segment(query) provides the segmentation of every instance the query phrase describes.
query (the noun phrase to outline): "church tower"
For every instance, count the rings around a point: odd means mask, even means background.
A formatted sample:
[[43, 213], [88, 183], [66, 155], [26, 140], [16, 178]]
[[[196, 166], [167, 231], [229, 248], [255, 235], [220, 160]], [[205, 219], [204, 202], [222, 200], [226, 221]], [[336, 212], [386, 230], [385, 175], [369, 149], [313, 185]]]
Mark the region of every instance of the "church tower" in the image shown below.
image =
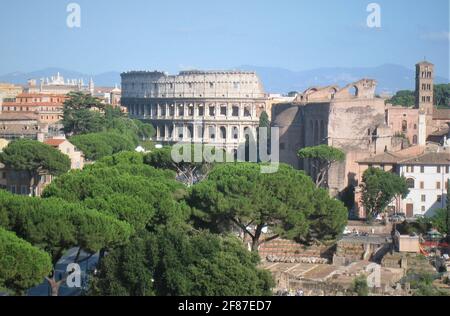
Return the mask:
[[416, 65], [416, 90], [415, 92], [416, 96], [415, 107], [422, 113], [430, 117], [433, 113], [434, 108], [433, 103], [434, 95], [433, 91], [434, 87], [433, 81], [434, 77], [434, 65], [426, 61], [422, 61]]
[[94, 82], [92, 78], [90, 78], [89, 85], [89, 91], [92, 96], [94, 96], [94, 91], [95, 93], [94, 88]]

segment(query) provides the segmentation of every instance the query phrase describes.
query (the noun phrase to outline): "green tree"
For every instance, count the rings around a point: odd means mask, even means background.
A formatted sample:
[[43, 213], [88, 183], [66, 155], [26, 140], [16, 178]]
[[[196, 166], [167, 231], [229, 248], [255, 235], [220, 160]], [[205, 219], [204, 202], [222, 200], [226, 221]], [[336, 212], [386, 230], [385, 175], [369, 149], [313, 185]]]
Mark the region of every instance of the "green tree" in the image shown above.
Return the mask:
[[368, 296], [369, 292], [369, 290], [366, 277], [364, 276], [360, 276], [356, 278], [355, 278], [352, 283], [352, 287], [351, 290], [359, 296]]
[[[192, 186], [194, 184], [203, 180], [208, 175], [215, 163], [212, 159], [205, 159], [204, 156], [205, 151], [212, 154], [211, 158], [217, 157], [217, 160], [225, 162], [226, 160], [225, 151], [210, 146], [194, 145], [187, 145], [179, 148], [179, 150], [169, 146], [153, 150], [145, 156], [144, 160], [146, 164], [159, 169], [166, 169], [175, 171], [177, 175], [177, 179], [188, 186]], [[182, 161], [175, 161], [174, 157], [172, 157], [173, 151], [178, 156], [183, 158]]]
[[391, 103], [392, 105], [396, 105], [408, 107], [413, 107], [415, 104], [415, 93], [414, 91], [406, 90], [400, 90], [389, 100], [387, 100], [387, 103]]
[[71, 163], [69, 157], [58, 150], [48, 145], [32, 140], [26, 140], [24, 139], [11, 142], [0, 155], [0, 160], [9, 168], [15, 170], [28, 172], [29, 176], [32, 180], [32, 186], [35, 188], [38, 184], [42, 174], [49, 174], [57, 176], [67, 172], [70, 168]]
[[302, 159], [308, 159], [312, 165], [313, 169], [313, 180], [317, 187], [322, 187], [327, 181], [327, 174], [333, 163], [340, 162], [345, 160], [345, 154], [342, 150], [326, 145], [320, 145], [313, 147], [308, 147], [298, 150], [298, 156]]
[[178, 228], [164, 228], [155, 232], [146, 234], [137, 238], [130, 243], [111, 252], [99, 266], [99, 275], [95, 278], [92, 294], [99, 295], [148, 295], [171, 296], [226, 296], [269, 295], [274, 284], [269, 272], [256, 268], [259, 261], [258, 256], [245, 250], [241, 242], [233, 237], [222, 237], [206, 232], [183, 231]]
[[[289, 166], [281, 164], [278, 172], [271, 174], [264, 174], [260, 172], [261, 165], [249, 163], [217, 165], [209, 175], [208, 179], [194, 186], [191, 190], [187, 199], [193, 210], [193, 220], [201, 227], [206, 227], [215, 232], [221, 232], [236, 228], [242, 231], [243, 238], [250, 235], [253, 251], [257, 251], [258, 247], [263, 243], [280, 237], [292, 239], [302, 242], [308, 242], [315, 239], [320, 240], [332, 239], [342, 232], [347, 220], [347, 212], [342, 203], [329, 197], [327, 192], [321, 189], [316, 189], [310, 178], [300, 171], [295, 170]], [[263, 231], [266, 226], [270, 232], [264, 236]]]
[[0, 160], [6, 165], [16, 170], [23, 170], [28, 171], [33, 175], [41, 171], [45, 171], [53, 175], [57, 176], [67, 172], [70, 168], [70, 160], [67, 155], [62, 154], [61, 152], [48, 145], [36, 141], [23, 139], [12, 142], [8, 145], [0, 155]]
[[57, 197], [73, 203], [81, 203], [87, 207], [97, 209], [101, 212], [128, 222], [138, 231], [150, 225], [164, 224], [169, 220], [173, 221], [177, 220], [181, 225], [187, 218], [189, 211], [180, 201], [184, 196], [185, 189], [183, 185], [175, 181], [173, 172], [168, 170], [158, 170], [143, 163], [143, 154], [128, 152], [123, 152], [102, 159], [80, 171], [72, 172], [55, 179], [44, 191], [42, 196], [46, 198], [51, 197]]
[[433, 225], [433, 227], [437, 229], [440, 233], [445, 234], [446, 234], [448, 238], [450, 234], [450, 186], [447, 190], [447, 195], [446, 208], [436, 210], [435, 213], [431, 218], [431, 222]]
[[68, 98], [64, 103], [62, 124], [65, 133], [71, 135], [99, 132], [103, 129], [104, 124], [104, 117], [99, 111], [103, 111], [105, 106], [101, 103], [100, 99], [91, 96], [91, 95], [80, 92], [70, 92]]
[[[450, 84], [435, 84], [434, 87], [434, 97], [433, 104], [439, 108], [450, 108]], [[405, 90], [401, 90], [396, 93], [391, 99], [385, 102], [400, 106], [413, 107], [415, 104], [415, 91]]]
[[367, 214], [367, 218], [369, 221], [385, 210], [385, 209], [392, 201], [395, 197], [400, 196], [404, 198], [408, 195], [409, 191], [406, 181], [406, 179], [390, 172], [386, 172], [377, 168], [369, 168], [364, 172], [362, 182], [362, 200]]
[[442, 84], [434, 85], [434, 104], [438, 106], [436, 107], [443, 108], [450, 108], [450, 83], [446, 84]]
[[[54, 266], [67, 250], [73, 247], [79, 247], [92, 254], [102, 250], [112, 248], [126, 242], [133, 232], [130, 225], [115, 218], [77, 204], [66, 202], [60, 199], [48, 198], [50, 199], [33, 198], [13, 195], [4, 191], [0, 193], [0, 212], [1, 224], [5, 229], [13, 231], [20, 237], [50, 254]], [[57, 295], [59, 287], [64, 280], [56, 281], [54, 276], [47, 278], [52, 288], [53, 295]]]
[[52, 268], [50, 257], [47, 253], [33, 246], [24, 240], [19, 238], [13, 233], [0, 228], [0, 288], [5, 288], [11, 290], [14, 294], [19, 295], [24, 294], [25, 290], [31, 287], [38, 285], [51, 272]]
[[449, 296], [449, 294], [441, 290], [433, 285], [434, 278], [431, 274], [427, 273], [421, 273], [417, 274], [409, 274], [407, 277], [411, 280], [410, 284], [413, 291], [413, 296]]
[[87, 159], [94, 161], [113, 154], [118, 153], [122, 151], [131, 151], [135, 149], [135, 145], [131, 139], [125, 135], [120, 134], [116, 132], [103, 132], [99, 133], [92, 133], [81, 135], [77, 135], [70, 138], [70, 140], [76, 147], [82, 151]]

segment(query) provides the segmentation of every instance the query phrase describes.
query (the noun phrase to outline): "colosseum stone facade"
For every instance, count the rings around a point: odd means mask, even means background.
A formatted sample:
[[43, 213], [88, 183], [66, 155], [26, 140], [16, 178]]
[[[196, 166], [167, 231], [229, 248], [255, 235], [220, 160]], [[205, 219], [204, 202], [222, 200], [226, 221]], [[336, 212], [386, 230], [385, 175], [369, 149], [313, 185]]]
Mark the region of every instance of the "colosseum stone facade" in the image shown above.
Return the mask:
[[155, 72], [133, 71], [122, 74], [122, 105], [126, 106], [131, 117], [137, 118], [148, 121], [153, 124], [156, 130], [156, 141], [162, 143], [188, 142], [209, 144], [230, 150], [234, 150], [245, 141], [245, 135], [250, 132], [255, 135], [260, 113], [266, 110], [268, 100], [260, 80], [254, 72], [231, 71], [183, 71], [176, 75], [168, 75], [163, 72]]

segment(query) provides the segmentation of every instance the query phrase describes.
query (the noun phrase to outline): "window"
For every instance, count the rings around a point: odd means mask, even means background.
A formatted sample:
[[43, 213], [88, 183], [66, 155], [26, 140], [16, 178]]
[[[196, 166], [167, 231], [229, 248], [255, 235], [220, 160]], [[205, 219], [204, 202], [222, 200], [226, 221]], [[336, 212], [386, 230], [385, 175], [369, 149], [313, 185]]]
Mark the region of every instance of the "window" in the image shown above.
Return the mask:
[[425, 213], [425, 206], [422, 206], [421, 209], [422, 213]]
[[244, 116], [246, 117], [250, 117], [251, 115], [249, 107], [245, 107], [244, 110]]
[[215, 116], [215, 107], [214, 106], [210, 106], [209, 109], [209, 116]]
[[424, 166], [421, 166], [420, 168], [420, 172], [423, 173], [424, 173]]
[[437, 202], [440, 203], [442, 202], [442, 195], [437, 195]]
[[407, 131], [407, 122], [408, 121], [404, 120], [402, 122], [402, 131], [405, 132]]
[[437, 166], [436, 170], [437, 168], [437, 173], [441, 173], [441, 168], [442, 167], [438, 166]]
[[412, 189], [415, 188], [415, 180], [411, 178], [407, 179], [406, 181], [408, 188]]
[[227, 115], [227, 107], [225, 106], [221, 106], [220, 109], [220, 115], [225, 116]]
[[233, 133], [232, 131], [233, 137], [233, 139], [238, 139], [239, 137], [239, 131], [238, 127], [233, 127]]
[[420, 183], [420, 189], [424, 189], [424, 183], [422, 180]]
[[221, 139], [226, 139], [227, 137], [226, 128], [224, 127], [220, 127], [220, 133]]
[[199, 106], [198, 109], [198, 115], [200, 116], [204, 116], [204, 107], [203, 106]]
[[209, 128], [209, 138], [211, 139], [215, 139], [215, 127], [211, 126]]
[[439, 189], [437, 190], [441, 189], [441, 182], [436, 182], [436, 189]]
[[199, 138], [203, 138], [203, 131], [204, 133], [203, 128], [202, 126], [198, 126], [197, 129], [198, 127], [197, 134], [198, 132], [197, 137]]
[[237, 106], [233, 106], [232, 109], [232, 116], [235, 117], [239, 116], [239, 107]]
[[426, 195], [421, 195], [421, 200], [422, 202], [426, 202]]

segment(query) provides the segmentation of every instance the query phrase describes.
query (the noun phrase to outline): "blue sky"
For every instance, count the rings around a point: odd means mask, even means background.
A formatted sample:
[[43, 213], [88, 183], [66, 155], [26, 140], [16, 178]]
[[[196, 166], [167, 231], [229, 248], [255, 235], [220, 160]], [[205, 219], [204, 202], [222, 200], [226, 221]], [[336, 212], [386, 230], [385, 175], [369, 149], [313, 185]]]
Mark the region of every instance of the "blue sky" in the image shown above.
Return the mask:
[[[376, 66], [387, 63], [400, 64], [412, 69], [414, 64], [425, 56], [436, 65], [438, 74], [449, 77], [449, 0], [307, 0], [127, 0], [35, 0], [2, 0], [0, 8], [0, 31], [1, 45], [0, 74], [17, 71], [33, 71], [48, 67], [59, 67], [91, 74], [109, 71], [121, 71], [133, 69], [165, 70], [171, 72], [189, 68], [206, 69], [227, 69], [245, 65], [280, 67], [292, 70], [304, 70], [321, 67], [355, 67]], [[71, 1], [81, 5], [81, 28], [68, 28], [66, 24], [66, 7]], [[381, 5], [381, 29], [368, 28], [366, 24], [368, 13], [365, 8], [373, 1]]]

